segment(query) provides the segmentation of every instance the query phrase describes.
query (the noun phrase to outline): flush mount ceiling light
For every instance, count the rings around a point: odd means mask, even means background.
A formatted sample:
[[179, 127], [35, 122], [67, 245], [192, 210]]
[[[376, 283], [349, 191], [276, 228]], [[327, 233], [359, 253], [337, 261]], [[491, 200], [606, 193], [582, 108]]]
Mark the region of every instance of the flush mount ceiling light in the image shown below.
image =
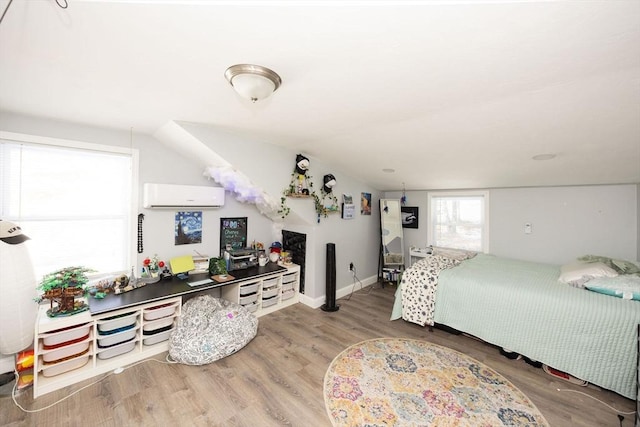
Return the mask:
[[239, 64], [229, 67], [225, 72], [226, 78], [239, 95], [254, 102], [268, 97], [280, 87], [282, 81], [279, 75], [270, 69], [258, 65], [246, 64]]

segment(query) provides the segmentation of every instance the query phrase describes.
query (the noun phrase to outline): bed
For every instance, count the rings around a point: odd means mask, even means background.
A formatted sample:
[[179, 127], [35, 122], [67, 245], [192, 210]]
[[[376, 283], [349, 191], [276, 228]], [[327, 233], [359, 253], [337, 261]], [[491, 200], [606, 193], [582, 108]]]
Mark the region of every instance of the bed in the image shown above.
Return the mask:
[[478, 254], [469, 259], [455, 260], [439, 255], [433, 255], [419, 261], [406, 270], [398, 289], [391, 320], [402, 319], [424, 325], [444, 325], [521, 355], [631, 399], [636, 399], [637, 328], [640, 323], [640, 301], [615, 297], [560, 283], [561, 266], [515, 260], [484, 254]]

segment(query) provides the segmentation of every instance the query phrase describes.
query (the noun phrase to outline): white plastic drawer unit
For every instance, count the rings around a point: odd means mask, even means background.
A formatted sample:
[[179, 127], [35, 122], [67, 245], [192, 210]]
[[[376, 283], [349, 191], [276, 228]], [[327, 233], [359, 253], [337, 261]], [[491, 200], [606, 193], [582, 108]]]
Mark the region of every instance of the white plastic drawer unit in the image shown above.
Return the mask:
[[45, 334], [41, 334], [39, 338], [42, 338], [44, 349], [50, 349], [55, 346], [62, 346], [74, 343], [78, 340], [83, 340], [88, 338], [92, 327], [92, 323], [84, 323], [86, 324], [76, 325], [71, 327], [55, 330]]
[[130, 341], [128, 342], [122, 343], [108, 348], [100, 350], [97, 355], [98, 359], [107, 359], [127, 353], [131, 351], [135, 348], [137, 341]]
[[176, 311], [179, 304], [175, 302], [167, 304], [162, 304], [154, 307], [143, 309], [143, 320], [148, 321], [154, 320], [173, 315]]
[[263, 308], [268, 307], [274, 305], [278, 303], [278, 298], [276, 297], [270, 297], [272, 298], [264, 299], [262, 301], [262, 306]]
[[283, 275], [282, 279], [282, 283], [285, 284], [290, 283], [294, 283], [297, 279], [297, 277], [298, 273], [294, 272], [295, 273], [291, 273]]
[[86, 339], [72, 344], [56, 346], [57, 347], [48, 350], [43, 348], [41, 352], [43, 363], [48, 364], [59, 363], [64, 361], [87, 353], [90, 347], [92, 339], [88, 336]]
[[258, 294], [257, 293], [253, 293], [255, 294], [252, 294], [245, 296], [239, 298], [239, 304], [244, 305], [250, 304], [256, 302], [258, 298]]
[[283, 291], [282, 294], [281, 298], [283, 301], [294, 297], [295, 295], [295, 291], [294, 289], [290, 289], [290, 290]]
[[239, 289], [240, 295], [240, 296], [244, 296], [255, 293], [258, 291], [260, 284], [259, 282], [254, 282], [256, 283], [251, 283], [243, 285], [241, 285]]
[[263, 280], [262, 286], [264, 288], [262, 289], [276, 287], [278, 284], [278, 278], [276, 277]]
[[169, 317], [164, 317], [156, 320], [150, 321], [145, 322], [143, 328], [143, 333], [150, 332], [165, 328], [174, 324], [175, 316], [167, 316]]
[[90, 359], [90, 355], [86, 352], [85, 354], [59, 363], [55, 363], [50, 365], [45, 364], [42, 368], [41, 376], [48, 377], [54, 377], [61, 374], [77, 369], [84, 366], [88, 363]]
[[126, 342], [133, 340], [136, 336], [140, 327], [138, 323], [133, 324], [122, 328], [115, 329], [113, 333], [99, 333], [97, 339], [98, 344], [98, 348], [105, 348], [110, 347]]
[[119, 330], [123, 330], [131, 328], [135, 324], [137, 320], [138, 314], [137, 312], [132, 312], [107, 318], [97, 321], [97, 326], [99, 334], [106, 334], [118, 332]]
[[262, 297], [264, 299], [266, 299], [277, 296], [279, 292], [279, 289], [276, 287], [272, 287], [274, 288], [264, 289], [263, 288]]
[[143, 334], [143, 345], [147, 346], [156, 344], [165, 341], [169, 339], [170, 335], [174, 329], [174, 327], [165, 330], [161, 329], [157, 331], [153, 331], [149, 333]]

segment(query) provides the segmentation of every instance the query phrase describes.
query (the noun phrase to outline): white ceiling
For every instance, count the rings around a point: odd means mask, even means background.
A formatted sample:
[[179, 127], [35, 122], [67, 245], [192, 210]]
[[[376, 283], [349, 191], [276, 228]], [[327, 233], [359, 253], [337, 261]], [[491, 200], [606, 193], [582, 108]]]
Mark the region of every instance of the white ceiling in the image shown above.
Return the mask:
[[[60, 9], [54, 0], [14, 0], [0, 26], [0, 110], [152, 134], [169, 120], [205, 123], [261, 141], [285, 146], [333, 166], [337, 177], [344, 172], [381, 190], [414, 189], [479, 188], [640, 182], [640, 1], [480, 1], [376, 2], [258, 2], [70, 0], [68, 9]], [[270, 99], [254, 104], [239, 98], [224, 78], [226, 68], [239, 62], [265, 65], [281, 75], [284, 84]], [[558, 155], [551, 161], [533, 161], [532, 156], [546, 152]], [[10, 0], [0, 0], [1, 13]]]

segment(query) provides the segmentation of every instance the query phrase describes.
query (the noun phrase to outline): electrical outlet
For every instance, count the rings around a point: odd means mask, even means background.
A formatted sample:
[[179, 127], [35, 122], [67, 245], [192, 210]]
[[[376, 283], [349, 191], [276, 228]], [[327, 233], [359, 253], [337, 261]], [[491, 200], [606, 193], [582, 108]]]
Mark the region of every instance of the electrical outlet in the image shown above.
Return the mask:
[[350, 262], [349, 267], [349, 271], [354, 271], [354, 263], [352, 262]]

